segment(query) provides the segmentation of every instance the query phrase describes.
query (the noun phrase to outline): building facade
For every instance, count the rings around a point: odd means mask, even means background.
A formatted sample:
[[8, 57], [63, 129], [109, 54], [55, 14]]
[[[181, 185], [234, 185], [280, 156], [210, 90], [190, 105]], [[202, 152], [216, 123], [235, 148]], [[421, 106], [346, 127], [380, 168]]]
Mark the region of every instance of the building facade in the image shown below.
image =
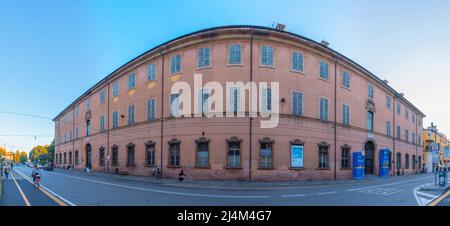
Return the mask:
[[[208, 29], [185, 35], [160, 45], [135, 58], [112, 73], [91, 88], [54, 118], [56, 139], [55, 158], [57, 168], [73, 165], [77, 170], [87, 166], [97, 171], [148, 176], [157, 168], [161, 170], [163, 177], [175, 177], [182, 169], [188, 178], [275, 181], [352, 178], [352, 152], [361, 151], [365, 154], [365, 173], [378, 175], [378, 154], [380, 149], [389, 148], [391, 175], [397, 171], [406, 174], [413, 173], [421, 167], [422, 144], [421, 139], [423, 113], [389, 85], [353, 61], [331, 49], [326, 45], [286, 31], [258, 26], [227, 26]], [[236, 87], [225, 93], [222, 99], [230, 101], [231, 112], [244, 113], [244, 117], [173, 117], [171, 106], [180, 94], [171, 92], [172, 85], [178, 82], [194, 83], [193, 74], [203, 74], [203, 83], [218, 82], [224, 86], [226, 82], [279, 82], [279, 99], [272, 99], [271, 91], [263, 90], [262, 103], [270, 111], [273, 104], [279, 105], [280, 113], [278, 126], [269, 129], [260, 127], [261, 117], [249, 117], [249, 94], [241, 102], [237, 95], [246, 91]], [[200, 97], [201, 102], [207, 101], [211, 91], [205, 90]]]
[[442, 165], [444, 164], [444, 147], [446, 147], [450, 145], [450, 141], [448, 139], [446, 135], [438, 131], [436, 127], [432, 124], [428, 128], [424, 129], [423, 128], [422, 139], [424, 141], [423, 152], [424, 165], [426, 172], [433, 172], [433, 168], [435, 165], [432, 160], [432, 144], [435, 143], [437, 144], [437, 148], [439, 152], [438, 166], [439, 164]]

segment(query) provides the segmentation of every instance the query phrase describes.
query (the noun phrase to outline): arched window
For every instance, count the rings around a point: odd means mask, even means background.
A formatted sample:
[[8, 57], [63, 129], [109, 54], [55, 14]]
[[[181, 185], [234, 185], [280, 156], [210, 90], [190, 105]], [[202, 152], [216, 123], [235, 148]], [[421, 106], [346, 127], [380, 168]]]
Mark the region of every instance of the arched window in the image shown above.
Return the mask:
[[196, 166], [202, 168], [210, 167], [209, 166], [209, 146], [210, 140], [204, 137], [202, 137], [196, 140], [197, 147], [197, 151]]
[[373, 112], [371, 111], [367, 111], [367, 128], [369, 131], [373, 131]]
[[79, 163], [79, 159], [78, 150], [76, 150], [75, 153], [75, 165], [78, 165]]
[[69, 155], [69, 164], [72, 165], [72, 153], [70, 150]]
[[105, 164], [105, 149], [102, 145], [99, 149], [99, 164], [100, 166], [104, 166]]
[[132, 167], [135, 166], [135, 144], [129, 143], [127, 146], [127, 165], [128, 167]]
[[155, 164], [155, 147], [156, 143], [150, 140], [145, 145], [145, 164], [148, 166], [154, 166]]
[[322, 142], [318, 144], [319, 148], [319, 168], [324, 169], [328, 169], [329, 167], [329, 157], [328, 152], [329, 144], [323, 141], [324, 142]]
[[399, 152], [397, 152], [397, 167], [395, 168], [400, 169], [401, 169], [401, 153]]
[[116, 166], [118, 166], [119, 163], [118, 158], [118, 147], [117, 145], [113, 145], [112, 148], [112, 161], [111, 165]]
[[64, 152], [64, 164], [67, 164], [67, 162], [66, 159], [67, 161], [66, 156], [66, 152]]
[[272, 138], [265, 137], [262, 139], [260, 139], [260, 158], [259, 167], [263, 169], [269, 169], [273, 168], [273, 148], [274, 140], [270, 139]]
[[240, 149], [240, 145], [242, 141], [243, 140], [235, 136], [231, 137], [232, 138], [227, 139], [228, 146], [227, 161], [228, 159], [227, 164], [229, 168], [237, 168], [241, 167], [240, 158], [241, 160]]
[[341, 168], [343, 169], [347, 169], [351, 168], [350, 165], [350, 158], [351, 154], [350, 151], [351, 147], [347, 144], [345, 144], [341, 146], [341, 151], [342, 149], [341, 156]]

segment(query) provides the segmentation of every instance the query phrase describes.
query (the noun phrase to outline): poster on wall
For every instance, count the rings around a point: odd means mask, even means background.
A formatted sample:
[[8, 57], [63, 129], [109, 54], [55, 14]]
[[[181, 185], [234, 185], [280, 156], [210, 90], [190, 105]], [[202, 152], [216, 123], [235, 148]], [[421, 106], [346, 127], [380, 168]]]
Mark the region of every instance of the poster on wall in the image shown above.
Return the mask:
[[291, 148], [291, 167], [295, 168], [299, 168], [303, 167], [303, 146], [301, 145], [292, 145]]

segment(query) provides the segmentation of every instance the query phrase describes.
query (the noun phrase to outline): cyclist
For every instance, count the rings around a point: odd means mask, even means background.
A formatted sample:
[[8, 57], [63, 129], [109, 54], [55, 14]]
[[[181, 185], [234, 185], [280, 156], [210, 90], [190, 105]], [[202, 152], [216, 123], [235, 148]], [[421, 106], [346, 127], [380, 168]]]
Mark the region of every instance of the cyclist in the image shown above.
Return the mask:
[[32, 172], [33, 181], [35, 186], [38, 187], [40, 186], [40, 181], [41, 179], [40, 174], [40, 170], [38, 166], [36, 164], [35, 167]]

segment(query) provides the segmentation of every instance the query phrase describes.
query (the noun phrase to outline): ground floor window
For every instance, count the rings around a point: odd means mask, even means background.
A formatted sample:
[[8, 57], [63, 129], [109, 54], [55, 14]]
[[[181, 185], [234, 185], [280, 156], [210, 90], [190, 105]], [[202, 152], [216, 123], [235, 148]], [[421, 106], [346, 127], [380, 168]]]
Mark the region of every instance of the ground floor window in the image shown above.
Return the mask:
[[397, 154], [397, 166], [396, 164], [397, 169], [401, 169], [401, 154], [399, 151]]
[[202, 137], [196, 140], [197, 148], [197, 153], [196, 163], [197, 167], [201, 167], [206, 168], [204, 167], [209, 167], [209, 144], [210, 140], [204, 137]]
[[345, 169], [349, 169], [350, 167], [350, 149], [351, 147], [347, 144], [346, 144], [341, 147], [342, 152], [341, 153], [341, 168]]
[[72, 162], [72, 152], [69, 152], [69, 163], [71, 166]]
[[416, 164], [417, 159], [416, 161], [416, 155], [412, 155], [412, 168], [415, 169], [416, 167], [417, 162]]
[[64, 152], [64, 164], [67, 164], [66, 157], [66, 152]]
[[406, 154], [405, 157], [405, 169], [409, 169], [409, 154]]
[[240, 146], [242, 141], [243, 140], [235, 136], [232, 137], [228, 139], [227, 138], [228, 147], [227, 160], [227, 164], [229, 168], [238, 168], [241, 166], [240, 159], [241, 158], [240, 151]]
[[115, 145], [113, 146], [112, 147], [112, 165], [113, 165], [117, 166], [119, 164], [118, 153], [118, 147], [119, 146]]
[[105, 149], [104, 147], [100, 147], [99, 152], [99, 164], [100, 166], [104, 166], [105, 164]]
[[325, 169], [329, 168], [329, 158], [328, 154], [329, 144], [326, 143], [326, 142], [322, 142], [318, 144], [319, 148], [319, 168], [321, 169]]
[[130, 167], [135, 166], [135, 145], [131, 143], [130, 142], [127, 146], [127, 166]]
[[263, 169], [269, 169], [273, 168], [273, 148], [274, 140], [271, 139], [267, 137], [264, 137], [264, 138], [260, 140], [260, 156], [259, 167]]
[[79, 157], [77, 149], [75, 152], [75, 165], [78, 165], [79, 161]]
[[169, 162], [170, 166], [180, 166], [180, 145], [181, 141], [175, 138], [174, 138], [170, 141], [169, 142]]
[[155, 164], [155, 147], [156, 143], [152, 141], [150, 141], [146, 143], [145, 148], [146, 146], [145, 159], [146, 165], [150, 166], [154, 166]]

